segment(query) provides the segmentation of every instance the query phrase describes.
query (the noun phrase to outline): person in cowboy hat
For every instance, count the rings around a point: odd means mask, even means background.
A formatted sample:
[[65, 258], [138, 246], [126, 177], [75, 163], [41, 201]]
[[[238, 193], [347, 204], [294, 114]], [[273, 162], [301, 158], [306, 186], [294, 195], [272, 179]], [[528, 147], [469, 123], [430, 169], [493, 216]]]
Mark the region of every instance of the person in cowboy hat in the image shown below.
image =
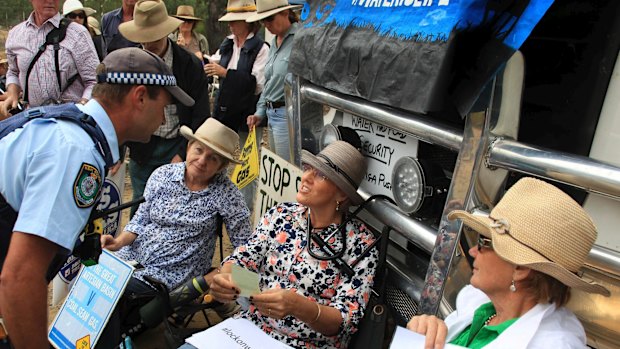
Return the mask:
[[[201, 62], [193, 55], [168, 38], [168, 35], [179, 27], [184, 21], [168, 15], [164, 2], [160, 0], [141, 0], [136, 3], [134, 11], [134, 19], [119, 26], [119, 30], [123, 36], [132, 41], [140, 43], [147, 50], [161, 57], [172, 70], [180, 87], [194, 98], [196, 102], [193, 107], [188, 108], [178, 104], [172, 105], [166, 109], [166, 122], [153, 135], [150, 142], [146, 145], [134, 143], [130, 144], [130, 159], [129, 170], [132, 186], [134, 199], [141, 197], [147, 180], [153, 171], [162, 165], [172, 162], [180, 162], [185, 158], [187, 144], [179, 132], [180, 126], [188, 126], [195, 131], [210, 115], [208, 84], [207, 78], [203, 72]], [[136, 209], [132, 209], [132, 216]]]
[[[186, 161], [162, 166], [153, 172], [146, 185], [144, 202], [122, 232], [115, 238], [110, 235], [102, 236], [102, 247], [116, 252], [118, 257], [127, 261], [136, 260], [144, 267], [134, 272], [123, 297], [127, 299], [142, 298], [142, 303], [147, 303], [144, 294], [153, 295], [154, 291], [145, 280], [146, 276], [162, 281], [171, 291], [197, 276], [201, 276], [210, 270], [217, 239], [218, 215], [222, 219], [231, 242], [236, 248], [246, 242], [251, 232], [249, 217], [250, 213], [239, 191], [229, 178], [226, 171], [230, 162], [239, 163], [233, 155], [238, 143], [237, 134], [213, 118], [209, 118], [194, 132], [188, 126], [182, 126], [180, 133], [189, 140]], [[122, 321], [121, 333], [125, 333], [139, 324], [128, 321], [133, 317], [119, 314]], [[235, 307], [215, 307], [220, 316]], [[206, 282], [210, 282], [216, 270], [204, 276]]]
[[294, 39], [295, 34], [299, 28], [299, 18], [293, 10], [302, 6], [299, 5], [291, 5], [285, 0], [256, 0], [257, 13], [246, 19], [247, 22], [262, 22], [267, 30], [275, 35], [271, 45], [265, 72], [265, 84], [254, 113], [246, 118], [247, 126], [252, 127], [260, 124], [265, 117], [267, 117], [269, 126], [270, 142], [279, 156], [288, 161], [290, 157], [288, 120], [285, 114], [284, 89], [284, 80], [288, 70], [288, 62]]
[[407, 327], [411, 330], [426, 335], [425, 348], [442, 348], [446, 342], [472, 348], [586, 348], [586, 338], [584, 330], [576, 316], [565, 307], [572, 289], [609, 296], [609, 291], [604, 287], [580, 277], [579, 273], [597, 237], [596, 229], [591, 219], [583, 208], [566, 194], [551, 184], [532, 178], [523, 178], [510, 188], [488, 216], [476, 215], [460, 210], [449, 212], [448, 219], [461, 219], [465, 234], [478, 236], [478, 244], [469, 249], [469, 254], [474, 258], [471, 284], [462, 289], [457, 297], [456, 310], [443, 321], [434, 316], [425, 315], [412, 317]]
[[[41, 112], [72, 110], [77, 114], [82, 111], [100, 136], [93, 137], [76, 122], [62, 119], [32, 118], [29, 122], [0, 139], [0, 162], [5, 170], [0, 175], [0, 262], [2, 281], [0, 285], [0, 311], [14, 348], [49, 348], [47, 337], [47, 285], [62, 265], [53, 265], [53, 260], [63, 262], [79, 240], [79, 234], [87, 223], [92, 210], [98, 204], [106, 169], [119, 159], [118, 146], [128, 141], [148, 141], [151, 134], [164, 120], [164, 107], [170, 103], [173, 96], [183, 103], [191, 105], [194, 101], [178, 87], [170, 70], [161, 59], [141, 49], [127, 48], [107, 56], [97, 69], [97, 83], [92, 92], [93, 99], [84, 105], [47, 106]], [[10, 121], [37, 116], [27, 111], [12, 117], [0, 126], [3, 131]], [[151, 79], [142, 78], [148, 74], [152, 75]]]
[[344, 141], [335, 141], [327, 146], [316, 156], [303, 149], [302, 154], [303, 173], [297, 195], [297, 203], [283, 203], [272, 208], [264, 215], [247, 244], [238, 248], [225, 260], [220, 273], [214, 276], [211, 286], [211, 295], [220, 302], [233, 302], [237, 299], [239, 291], [230, 274], [233, 263], [258, 273], [260, 277], [261, 292], [250, 297], [251, 307], [235, 316], [249, 320], [276, 339], [294, 348], [345, 348], [363, 315], [369, 297], [378, 257], [376, 249], [354, 266], [350, 275], [338, 262], [319, 259], [327, 256], [311, 237], [312, 233], [327, 241], [328, 245], [338, 253], [342, 252], [342, 260], [348, 263], [358, 259], [362, 251], [376, 240], [371, 231], [360, 221], [347, 215], [349, 205], [358, 205], [363, 201], [357, 190], [366, 172], [366, 160], [357, 148]]
[[170, 34], [170, 38], [179, 45], [195, 55], [202, 61], [205, 54], [209, 55], [209, 49], [208, 42], [205, 36], [195, 31], [197, 22], [203, 19], [194, 16], [194, 8], [189, 5], [179, 5], [177, 8], [177, 13], [173, 17], [183, 20], [183, 22], [174, 33]]
[[93, 42], [97, 51], [98, 57], [102, 61], [106, 54], [106, 44], [104, 38], [100, 29], [100, 24], [98, 20], [93, 16], [89, 16], [87, 20], [88, 26], [89, 31], [93, 40]]
[[94, 20], [98, 26], [99, 24], [95, 18], [91, 16], [97, 11], [89, 7], [84, 7], [82, 3], [78, 0], [66, 0], [63, 5], [63, 16], [78, 24], [83, 25], [90, 33], [100, 62], [105, 55], [104, 53], [105, 48], [102, 39], [99, 32], [99, 38], [95, 39], [90, 21]]

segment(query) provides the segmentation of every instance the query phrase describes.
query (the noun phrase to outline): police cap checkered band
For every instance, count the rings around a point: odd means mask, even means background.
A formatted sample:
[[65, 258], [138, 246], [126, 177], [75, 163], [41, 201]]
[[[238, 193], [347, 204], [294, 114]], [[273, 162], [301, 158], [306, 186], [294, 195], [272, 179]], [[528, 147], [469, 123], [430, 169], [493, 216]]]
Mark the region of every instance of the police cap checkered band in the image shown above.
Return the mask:
[[96, 81], [117, 84], [149, 85], [168, 86], [177, 86], [176, 79], [173, 75], [169, 75], [149, 73], [138, 73], [116, 72], [110, 72], [103, 74], [99, 74]]
[[161, 58], [154, 54], [145, 50], [136, 47], [117, 49], [106, 56], [98, 69], [97, 82], [102, 83], [125, 85], [134, 85], [161, 86], [167, 90], [177, 101], [187, 106], [194, 106], [194, 101], [190, 96], [177, 86], [177, 81], [171, 70]]

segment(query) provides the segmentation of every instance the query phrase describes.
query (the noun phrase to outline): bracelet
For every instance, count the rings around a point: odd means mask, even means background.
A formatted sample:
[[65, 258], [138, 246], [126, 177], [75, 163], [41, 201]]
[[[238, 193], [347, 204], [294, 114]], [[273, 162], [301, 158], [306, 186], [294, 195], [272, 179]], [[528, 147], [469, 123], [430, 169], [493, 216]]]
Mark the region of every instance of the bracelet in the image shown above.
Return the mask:
[[321, 315], [321, 310], [320, 306], [318, 302], [314, 303], [317, 305], [318, 312], [314, 320], [310, 322], [308, 322], [308, 324], [312, 324], [316, 323], [319, 319]]

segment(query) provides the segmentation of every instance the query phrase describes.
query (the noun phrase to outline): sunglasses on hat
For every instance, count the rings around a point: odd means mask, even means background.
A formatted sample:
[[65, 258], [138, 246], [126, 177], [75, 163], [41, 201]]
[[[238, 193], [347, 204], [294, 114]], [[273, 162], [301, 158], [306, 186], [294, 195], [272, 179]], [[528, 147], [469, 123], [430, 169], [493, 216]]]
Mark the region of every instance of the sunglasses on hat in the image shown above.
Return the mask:
[[75, 13], [76, 12], [72, 12], [66, 15], [66, 17], [70, 19], [80, 18], [81, 19], [85, 19], [86, 17], [85, 13], [81, 12]]

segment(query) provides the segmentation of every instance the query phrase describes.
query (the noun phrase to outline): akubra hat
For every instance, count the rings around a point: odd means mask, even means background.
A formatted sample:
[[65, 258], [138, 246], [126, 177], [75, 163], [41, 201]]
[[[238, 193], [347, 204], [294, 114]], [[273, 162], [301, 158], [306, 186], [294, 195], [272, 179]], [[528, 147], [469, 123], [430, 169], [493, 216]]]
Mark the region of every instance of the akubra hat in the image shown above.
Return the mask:
[[177, 14], [172, 16], [183, 20], [189, 20], [198, 21], [203, 20], [200, 18], [195, 16], [194, 10], [193, 6], [187, 5], [181, 5], [177, 7]]
[[97, 12], [97, 11], [89, 7], [84, 7], [82, 3], [78, 0], [68, 0], [64, 2], [62, 14], [65, 16], [70, 13], [74, 11], [79, 11], [77, 10], [83, 11], [87, 15], [85, 16], [90, 16]]
[[466, 211], [456, 210], [448, 214], [448, 219], [461, 219], [463, 223], [486, 237], [491, 238], [494, 251], [503, 259], [515, 265], [527, 267], [549, 275], [567, 286], [587, 292], [609, 296], [611, 292], [601, 285], [586, 280], [578, 275], [597, 237], [595, 225], [584, 209], [568, 195], [551, 184], [532, 178], [522, 178], [508, 190], [488, 216], [474, 215]]
[[320, 152], [316, 156], [306, 150], [302, 150], [302, 162], [311, 166], [321, 172], [348, 196], [354, 206], [362, 203], [364, 199], [356, 192], [359, 186], [366, 173], [366, 162], [364, 156], [352, 145], [344, 141], [334, 141], [328, 145]]
[[244, 21], [248, 19], [252, 15], [256, 14], [256, 5], [254, 0], [229, 0], [227, 6], [226, 10], [226, 14], [219, 19], [219, 21]]
[[249, 17], [246, 21], [249, 22], [255, 22], [268, 17], [279, 12], [289, 9], [301, 8], [301, 5], [290, 5], [287, 0], [257, 0], [256, 5], [257, 9], [257, 13]]
[[217, 120], [211, 117], [206, 120], [194, 133], [191, 128], [183, 125], [180, 129], [180, 133], [189, 140], [195, 140], [205, 145], [220, 155], [237, 164], [242, 163], [234, 158], [234, 152], [239, 143], [239, 137], [237, 133]]
[[134, 20], [119, 24], [119, 31], [128, 40], [139, 43], [146, 43], [159, 40], [167, 36], [178, 28], [183, 21], [168, 15], [165, 5], [161, 0], [141, 0], [136, 3], [134, 10]]
[[89, 16], [87, 21], [88, 25], [88, 26], [92, 28], [96, 35], [101, 35], [100, 24], [98, 20], [95, 17]]

